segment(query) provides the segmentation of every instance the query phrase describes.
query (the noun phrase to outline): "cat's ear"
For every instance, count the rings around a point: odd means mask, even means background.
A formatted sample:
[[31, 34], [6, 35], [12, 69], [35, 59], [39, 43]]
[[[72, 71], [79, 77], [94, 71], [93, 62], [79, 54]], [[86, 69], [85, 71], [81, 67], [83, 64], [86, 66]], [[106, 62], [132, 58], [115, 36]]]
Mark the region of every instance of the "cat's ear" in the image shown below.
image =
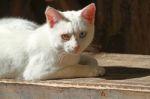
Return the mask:
[[60, 12], [55, 9], [51, 7], [47, 7], [45, 13], [47, 20], [47, 21], [50, 25], [52, 29], [56, 23], [63, 19], [63, 16], [59, 13]]
[[95, 16], [96, 8], [94, 3], [92, 3], [90, 4], [84, 8], [82, 9], [81, 16], [91, 24], [93, 21], [94, 23]]

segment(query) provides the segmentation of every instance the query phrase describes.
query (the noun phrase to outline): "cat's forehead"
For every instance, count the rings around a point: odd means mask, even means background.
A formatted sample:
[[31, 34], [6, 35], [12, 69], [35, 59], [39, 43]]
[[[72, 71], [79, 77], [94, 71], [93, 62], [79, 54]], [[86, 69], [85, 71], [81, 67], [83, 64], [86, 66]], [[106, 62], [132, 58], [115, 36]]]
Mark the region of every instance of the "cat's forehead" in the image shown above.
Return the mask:
[[81, 12], [79, 11], [65, 11], [67, 12], [62, 12], [62, 13], [64, 16], [68, 21], [65, 26], [66, 27], [67, 27], [68, 32], [72, 33], [75, 32], [86, 31], [87, 29], [87, 24], [86, 23], [81, 16]]
[[64, 11], [66, 12], [61, 12], [66, 18], [70, 19], [74, 19], [78, 18], [81, 14], [81, 11]]

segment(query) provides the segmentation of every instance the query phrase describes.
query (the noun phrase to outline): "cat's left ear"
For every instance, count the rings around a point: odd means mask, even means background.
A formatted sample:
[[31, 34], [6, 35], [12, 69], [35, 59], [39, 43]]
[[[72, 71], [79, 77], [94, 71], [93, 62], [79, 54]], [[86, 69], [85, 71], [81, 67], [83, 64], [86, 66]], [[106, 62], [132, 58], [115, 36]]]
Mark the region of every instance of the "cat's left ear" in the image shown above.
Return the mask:
[[96, 8], [94, 3], [92, 3], [90, 4], [84, 8], [82, 9], [81, 16], [91, 24], [93, 21], [94, 23], [95, 16]]
[[60, 12], [55, 9], [51, 7], [47, 7], [45, 13], [47, 20], [49, 23], [52, 29], [56, 23], [63, 19], [63, 16], [59, 13]]

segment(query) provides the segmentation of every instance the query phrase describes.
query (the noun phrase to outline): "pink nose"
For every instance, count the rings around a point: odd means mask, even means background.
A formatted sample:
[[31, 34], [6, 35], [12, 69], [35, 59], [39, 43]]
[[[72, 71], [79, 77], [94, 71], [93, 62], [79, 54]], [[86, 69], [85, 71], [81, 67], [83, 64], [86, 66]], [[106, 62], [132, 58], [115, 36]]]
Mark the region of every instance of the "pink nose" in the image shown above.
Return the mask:
[[74, 49], [75, 53], [78, 53], [79, 49], [80, 51], [80, 46], [78, 44], [77, 47], [76, 45]]

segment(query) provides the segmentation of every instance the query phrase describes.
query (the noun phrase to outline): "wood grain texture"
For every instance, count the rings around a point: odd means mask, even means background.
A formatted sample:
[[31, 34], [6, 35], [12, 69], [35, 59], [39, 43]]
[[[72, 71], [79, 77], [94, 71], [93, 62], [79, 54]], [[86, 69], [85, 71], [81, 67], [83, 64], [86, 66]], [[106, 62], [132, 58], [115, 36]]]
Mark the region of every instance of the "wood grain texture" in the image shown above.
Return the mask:
[[150, 14], [150, 1], [148, 0], [102, 0], [97, 0], [97, 4], [96, 29], [96, 33], [95, 40], [94, 44], [99, 45], [101, 44], [101, 50], [111, 52], [131, 53], [144, 54], [150, 54], [150, 18], [149, 20]]

